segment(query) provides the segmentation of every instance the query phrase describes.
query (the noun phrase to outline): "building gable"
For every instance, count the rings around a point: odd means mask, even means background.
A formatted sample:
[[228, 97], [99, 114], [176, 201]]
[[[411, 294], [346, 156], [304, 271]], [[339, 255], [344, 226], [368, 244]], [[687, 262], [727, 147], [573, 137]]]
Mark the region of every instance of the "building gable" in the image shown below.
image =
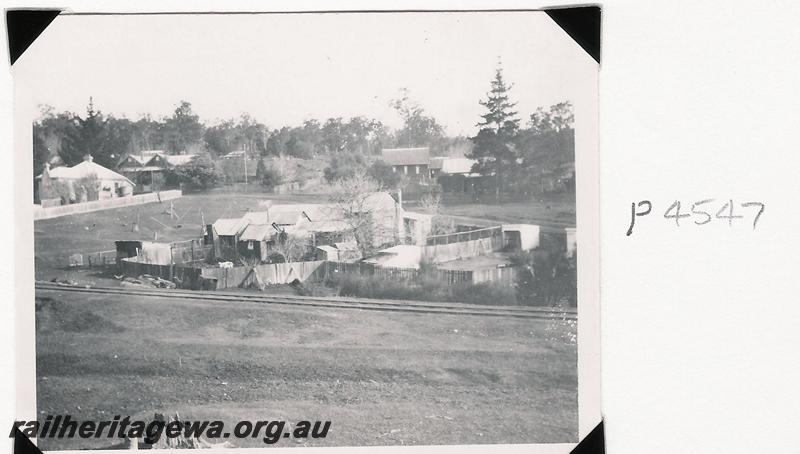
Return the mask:
[[387, 163], [393, 166], [413, 165], [426, 166], [430, 163], [430, 155], [429, 148], [425, 147], [421, 147], [419, 148], [406, 148], [384, 149], [382, 151], [382, 159]]

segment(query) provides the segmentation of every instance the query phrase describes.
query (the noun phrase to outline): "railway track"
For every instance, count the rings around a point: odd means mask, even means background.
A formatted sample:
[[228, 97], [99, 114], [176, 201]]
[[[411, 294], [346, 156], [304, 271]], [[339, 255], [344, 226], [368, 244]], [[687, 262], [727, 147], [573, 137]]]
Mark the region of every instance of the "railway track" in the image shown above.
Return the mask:
[[446, 303], [415, 301], [383, 300], [342, 297], [322, 297], [250, 294], [237, 292], [213, 291], [199, 291], [164, 289], [108, 287], [79, 287], [55, 284], [50, 282], [38, 281], [36, 285], [36, 290], [117, 295], [123, 295], [228, 302], [248, 302], [280, 305], [371, 310], [401, 312], [513, 317], [546, 320], [577, 320], [577, 311], [573, 308], [557, 308], [478, 305], [462, 303]]

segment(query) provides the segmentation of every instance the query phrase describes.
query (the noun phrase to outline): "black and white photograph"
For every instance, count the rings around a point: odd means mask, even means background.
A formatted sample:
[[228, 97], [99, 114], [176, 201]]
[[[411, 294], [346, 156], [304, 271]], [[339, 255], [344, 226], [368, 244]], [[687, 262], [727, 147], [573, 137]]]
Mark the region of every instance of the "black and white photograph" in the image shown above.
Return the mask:
[[[544, 11], [318, 12], [238, 14], [60, 14], [15, 64], [17, 131], [26, 131], [21, 180], [32, 218], [29, 254], [31, 301], [16, 303], [31, 321], [31, 424], [21, 425], [43, 450], [477, 445], [547, 445], [567, 453], [599, 420], [599, 373], [598, 364], [597, 109], [598, 63]], [[81, 436], [83, 421], [92, 421], [92, 436]]]

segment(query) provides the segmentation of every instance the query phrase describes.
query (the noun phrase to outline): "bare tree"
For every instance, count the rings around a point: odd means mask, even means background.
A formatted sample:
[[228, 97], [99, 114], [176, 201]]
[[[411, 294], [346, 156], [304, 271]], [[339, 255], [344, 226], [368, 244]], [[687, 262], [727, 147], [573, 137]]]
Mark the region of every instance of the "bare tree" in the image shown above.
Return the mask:
[[285, 262], [293, 262], [302, 260], [308, 251], [310, 241], [306, 238], [288, 234], [284, 231], [282, 231], [276, 236], [276, 240], [272, 250], [272, 254], [279, 254]]
[[348, 234], [354, 238], [364, 256], [371, 255], [381, 244], [377, 244], [380, 238], [386, 238], [386, 223], [376, 218], [383, 214], [376, 211], [380, 208], [371, 202], [372, 196], [384, 188], [374, 179], [364, 174], [357, 174], [349, 177], [337, 180], [331, 185], [329, 200], [334, 206], [335, 216], [346, 223], [348, 230]]
[[428, 214], [437, 215], [439, 212], [441, 204], [441, 197], [439, 193], [435, 193], [431, 192], [424, 195], [420, 198], [419, 202], [419, 206], [420, 210]]

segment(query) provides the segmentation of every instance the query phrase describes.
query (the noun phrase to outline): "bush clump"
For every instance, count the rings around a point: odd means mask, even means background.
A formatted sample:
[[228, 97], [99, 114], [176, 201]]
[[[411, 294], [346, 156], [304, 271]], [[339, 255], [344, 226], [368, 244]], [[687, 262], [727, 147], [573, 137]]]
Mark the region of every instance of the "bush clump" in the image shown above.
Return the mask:
[[337, 289], [338, 296], [346, 296], [381, 299], [412, 300], [443, 302], [458, 302], [475, 304], [498, 305], [513, 305], [517, 303], [515, 292], [513, 288], [491, 283], [469, 284], [456, 284], [450, 285], [433, 278], [425, 277], [418, 279], [404, 279], [400, 280], [386, 279], [376, 276], [367, 276], [352, 274], [344, 274], [326, 279], [326, 285]]

